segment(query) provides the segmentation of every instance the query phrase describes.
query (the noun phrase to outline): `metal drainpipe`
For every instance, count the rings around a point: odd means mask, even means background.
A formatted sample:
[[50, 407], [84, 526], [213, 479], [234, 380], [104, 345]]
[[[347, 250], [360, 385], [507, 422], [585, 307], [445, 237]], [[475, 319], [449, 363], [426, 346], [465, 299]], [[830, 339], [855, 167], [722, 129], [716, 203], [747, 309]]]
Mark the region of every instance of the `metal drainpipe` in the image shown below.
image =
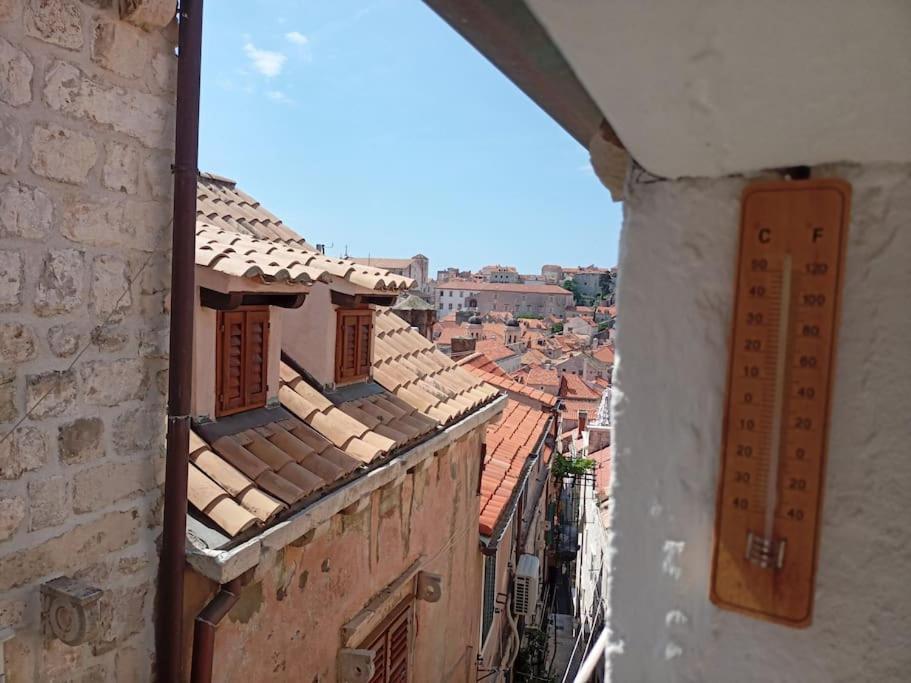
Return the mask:
[[173, 210], [171, 281], [171, 322], [170, 331], [166, 471], [164, 491], [164, 512], [156, 629], [156, 666], [158, 680], [169, 683], [182, 680], [182, 630], [186, 529], [189, 434], [190, 427], [195, 273], [195, 234], [203, 0], [180, 0], [178, 12], [179, 24]]
[[194, 631], [191, 673], [190, 683], [211, 683], [213, 674], [214, 649], [216, 628], [239, 600], [241, 585], [240, 579], [235, 579], [227, 584], [222, 584], [217, 594], [196, 617]]

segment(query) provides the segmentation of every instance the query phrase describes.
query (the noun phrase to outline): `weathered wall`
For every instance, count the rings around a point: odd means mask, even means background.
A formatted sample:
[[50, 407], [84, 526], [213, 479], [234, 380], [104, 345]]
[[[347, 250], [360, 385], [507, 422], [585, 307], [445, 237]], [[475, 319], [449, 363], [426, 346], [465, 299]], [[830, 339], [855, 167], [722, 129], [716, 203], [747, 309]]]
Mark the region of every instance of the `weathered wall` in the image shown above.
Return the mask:
[[[176, 27], [144, 31], [119, 18], [115, 3], [68, 0], [0, 0], [0, 383], [0, 627], [13, 627], [17, 636], [4, 647], [10, 681], [142, 680], [149, 679], [160, 494], [167, 339], [168, 235]], [[74, 649], [41, 636], [38, 587], [44, 580], [67, 574], [103, 589], [100, 634], [90, 642]], [[155, 3], [137, 2], [140, 11]]]
[[[486, 680], [497, 682], [505, 680], [501, 673], [493, 674], [492, 669], [498, 669], [506, 652], [505, 648], [509, 642], [508, 634], [511, 628], [503, 608], [502, 596], [511, 595], [510, 585], [511, 567], [514, 563], [515, 543], [515, 518], [512, 519], [504, 531], [498, 547], [496, 569], [496, 591], [497, 597], [493, 619], [486, 638], [481, 645], [481, 666], [483, 670], [479, 672], [480, 676], [491, 674]], [[482, 583], [479, 588], [475, 601], [481, 611], [483, 610], [483, 602]], [[483, 581], [483, 572], [484, 556], [478, 551], [478, 563], [480, 575]]]
[[[336, 681], [336, 654], [340, 646], [340, 629], [376, 595], [423, 555], [426, 561], [423, 569], [443, 576], [443, 595], [439, 603], [415, 602], [417, 622], [412, 681], [471, 681], [478, 643], [481, 578], [477, 547], [478, 509], [477, 486], [481, 432], [479, 428], [434, 458], [426, 470], [416, 469], [401, 484], [376, 491], [367, 506], [354, 515], [335, 515], [327, 532], [301, 548], [285, 547], [272, 567], [258, 569], [256, 580], [245, 587], [240, 601], [218, 629], [216, 641], [215, 681]], [[190, 573], [185, 633], [190, 634], [190, 620], [209, 599], [215, 586]]]
[[807, 630], [791, 630], [716, 609], [708, 598], [713, 526], [740, 201], [744, 179], [665, 182], [630, 185], [621, 244], [619, 304], [624, 313], [617, 340], [618, 362], [614, 395], [615, 431], [612, 585], [609, 599], [614, 648], [610, 661], [613, 681], [906, 681], [911, 667], [911, 593], [907, 584], [911, 555], [911, 476], [909, 403], [911, 399], [911, 370], [907, 352], [911, 329], [908, 302], [911, 278], [911, 169], [907, 166], [843, 166], [814, 169], [814, 176], [839, 176], [854, 187], [834, 392], [814, 622]]

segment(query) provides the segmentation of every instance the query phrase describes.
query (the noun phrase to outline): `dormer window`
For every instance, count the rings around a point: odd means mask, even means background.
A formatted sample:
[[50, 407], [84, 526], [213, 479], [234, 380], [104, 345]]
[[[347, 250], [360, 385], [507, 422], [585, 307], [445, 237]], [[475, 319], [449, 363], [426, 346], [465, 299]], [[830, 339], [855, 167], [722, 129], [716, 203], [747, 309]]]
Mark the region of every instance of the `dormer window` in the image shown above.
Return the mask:
[[335, 384], [347, 384], [368, 379], [372, 360], [373, 326], [373, 310], [368, 308], [352, 309], [340, 308], [337, 312]]
[[269, 307], [251, 307], [243, 309], [218, 312], [216, 343], [216, 416], [223, 416], [265, 406], [267, 398], [267, 365], [269, 338]]

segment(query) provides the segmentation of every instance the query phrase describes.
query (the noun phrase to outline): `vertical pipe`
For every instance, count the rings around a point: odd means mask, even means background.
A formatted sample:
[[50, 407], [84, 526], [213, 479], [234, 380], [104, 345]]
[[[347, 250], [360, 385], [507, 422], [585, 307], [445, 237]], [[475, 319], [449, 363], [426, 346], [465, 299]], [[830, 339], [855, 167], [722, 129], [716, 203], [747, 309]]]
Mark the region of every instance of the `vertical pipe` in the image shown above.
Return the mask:
[[156, 634], [157, 677], [159, 681], [174, 682], [182, 680], [182, 635], [188, 463], [191, 399], [195, 248], [196, 197], [203, 0], [180, 0], [178, 12], [179, 26], [173, 207], [171, 281], [171, 324], [170, 328], [167, 439], [163, 532], [160, 564]]
[[236, 579], [226, 584], [222, 585], [216, 595], [199, 614], [195, 621], [194, 630], [191, 674], [190, 683], [212, 683], [213, 673], [214, 651], [216, 628], [238, 601], [241, 589], [240, 580]]

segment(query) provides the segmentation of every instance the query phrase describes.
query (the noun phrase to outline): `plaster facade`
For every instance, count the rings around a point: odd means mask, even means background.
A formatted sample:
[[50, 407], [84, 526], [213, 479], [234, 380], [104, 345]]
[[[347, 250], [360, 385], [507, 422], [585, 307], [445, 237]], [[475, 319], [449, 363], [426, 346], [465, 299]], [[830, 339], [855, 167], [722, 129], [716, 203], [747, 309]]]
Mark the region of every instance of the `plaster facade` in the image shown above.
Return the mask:
[[[477, 486], [483, 425], [396, 480], [369, 495], [353, 512], [334, 515], [315, 538], [301, 547], [287, 546], [261, 561], [238, 602], [217, 630], [214, 681], [336, 681], [336, 656], [342, 646], [342, 629], [376, 596], [417, 563], [422, 570], [442, 575], [442, 597], [438, 603], [416, 600], [410, 681], [472, 681], [480, 629], [478, 602], [481, 591], [481, 567], [477, 550], [478, 509]], [[217, 585], [188, 570], [185, 633], [191, 632], [193, 618], [214, 594]], [[398, 603], [398, 593], [388, 599]]]
[[814, 618], [809, 629], [793, 630], [717, 609], [709, 600], [710, 567], [740, 205], [745, 178], [628, 184], [618, 296], [626, 313], [618, 334], [613, 407], [615, 420], [611, 571], [608, 665], [612, 681], [906, 681], [911, 662], [911, 593], [907, 587], [907, 569], [911, 564], [911, 513], [906, 500], [911, 481], [909, 402], [911, 398], [911, 369], [907, 362], [907, 341], [911, 333], [906, 296], [911, 286], [911, 168], [906, 165], [838, 166], [813, 168], [813, 177], [841, 177], [853, 186], [853, 205], [847, 251], [831, 418]]
[[[0, 3], [0, 294], [0, 614], [0, 630], [11, 628], [15, 636], [0, 647], [9, 682], [92, 680], [148, 680], [151, 675], [153, 609], [160, 516], [168, 339], [169, 235], [176, 29], [173, 3], [130, 2], [121, 17], [116, 3], [67, 0], [6, 0]], [[99, 630], [89, 641], [71, 648], [43, 633], [39, 589], [44, 581], [65, 575], [102, 589]]]

